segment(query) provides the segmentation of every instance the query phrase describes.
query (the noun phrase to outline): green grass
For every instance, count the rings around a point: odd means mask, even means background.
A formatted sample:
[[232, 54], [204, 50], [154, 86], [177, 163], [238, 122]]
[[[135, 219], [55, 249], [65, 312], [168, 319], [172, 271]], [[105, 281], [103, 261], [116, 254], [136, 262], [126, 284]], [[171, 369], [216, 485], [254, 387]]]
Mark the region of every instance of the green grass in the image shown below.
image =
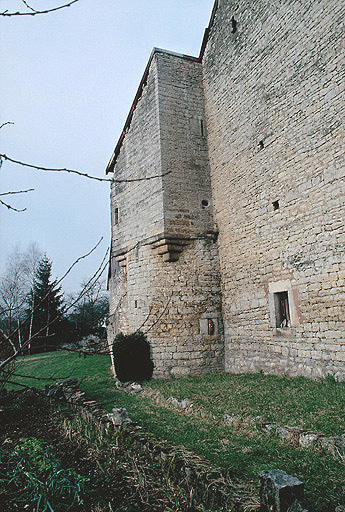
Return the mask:
[[[80, 360], [76, 354], [59, 352], [46, 355], [22, 358], [16, 372], [23, 374], [60, 377], [76, 376], [83, 379], [81, 386], [90, 397], [100, 402], [107, 411], [115, 406], [126, 407], [131, 417], [149, 431], [175, 444], [184, 446], [230, 472], [234, 478], [238, 477], [248, 481], [257, 481], [260, 469], [279, 468], [300, 478], [305, 483], [306, 495], [311, 509], [319, 512], [332, 511], [345, 501], [345, 462], [313, 449], [294, 448], [271, 434], [263, 433], [250, 424], [243, 424], [239, 429], [232, 429], [216, 421], [225, 413], [232, 413], [244, 417], [264, 416], [267, 421], [279, 424], [298, 425], [333, 435], [345, 433], [345, 385], [329, 378], [313, 381], [301, 377], [295, 378], [250, 374], [242, 375], [220, 374], [169, 381], [153, 381], [144, 385], [160, 391], [165, 397], [174, 396], [181, 399], [188, 397], [204, 408], [207, 413], [206, 420], [189, 416], [180, 411], [156, 405], [151, 399], [129, 395], [117, 390], [109, 373], [109, 358], [105, 356], [91, 356]], [[42, 382], [22, 378], [19, 382], [36, 386]]]
[[236, 375], [223, 373], [170, 381], [155, 381], [149, 384], [151, 388], [159, 390], [167, 399], [170, 395], [180, 399], [188, 397], [203, 407], [211, 414], [217, 417], [221, 417], [226, 413], [246, 417], [254, 417], [261, 416], [269, 423], [297, 426], [307, 429], [320, 431], [327, 435], [339, 435], [345, 432], [345, 383], [337, 383], [331, 378], [312, 380], [302, 377], [296, 377], [256, 374], [244, 374]]

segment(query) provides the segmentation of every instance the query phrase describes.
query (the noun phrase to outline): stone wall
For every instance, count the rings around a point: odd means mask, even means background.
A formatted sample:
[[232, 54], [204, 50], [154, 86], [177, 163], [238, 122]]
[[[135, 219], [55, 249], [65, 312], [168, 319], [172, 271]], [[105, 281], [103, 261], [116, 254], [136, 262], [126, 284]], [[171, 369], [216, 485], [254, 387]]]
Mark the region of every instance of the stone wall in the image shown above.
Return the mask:
[[[112, 247], [114, 255], [124, 252], [135, 245], [137, 241], [147, 239], [164, 231], [163, 220], [163, 210], [162, 177], [149, 180], [120, 183], [116, 181], [112, 182], [111, 193]], [[157, 68], [156, 58], [153, 57], [145, 86], [135, 109], [131, 123], [122, 145], [114, 171], [114, 180], [129, 180], [147, 178], [151, 176], [158, 176], [162, 175], [161, 160], [160, 126], [158, 109]]]
[[163, 172], [168, 174], [163, 179], [164, 222], [165, 231], [173, 235], [176, 233], [178, 237], [214, 230], [212, 211], [211, 190], [207, 143], [201, 64], [194, 58], [186, 57], [182, 58], [167, 52], [157, 54], [159, 115], [160, 120], [161, 159]]
[[[226, 347], [226, 370], [235, 372], [260, 370], [317, 376], [331, 373], [345, 379], [345, 292], [344, 121], [345, 103], [344, 34], [345, 4], [338, 0], [302, 1], [253, 0], [249, 3], [221, 0], [216, 11], [203, 58], [203, 65], [209, 153], [215, 221], [219, 231], [219, 251]], [[277, 317], [280, 313], [277, 300], [285, 295], [290, 311], [289, 326], [281, 328]]]
[[147, 80], [139, 101], [134, 103], [134, 113], [125, 135], [114, 169], [114, 178], [119, 180], [156, 175], [162, 177], [138, 182], [112, 183], [112, 252], [109, 284], [111, 297], [108, 336], [110, 344], [118, 331], [126, 333], [141, 330], [148, 334], [155, 368], [154, 377], [168, 377], [216, 371], [224, 369], [224, 357], [221, 314], [221, 301], [217, 238], [213, 223], [210, 177], [208, 159], [201, 64], [194, 58], [155, 49], [150, 59]]
[[[144, 246], [137, 251], [130, 252], [127, 256], [127, 315], [129, 331], [141, 330], [148, 333], [155, 367], [154, 377], [174, 377], [222, 370], [224, 365], [221, 317], [219, 274], [217, 266], [217, 249], [213, 240], [206, 238], [192, 241], [185, 246], [177, 261], [165, 262], [159, 254], [154, 254], [154, 249], [150, 246]], [[208, 319], [212, 319], [216, 330], [212, 336], [208, 334]]]

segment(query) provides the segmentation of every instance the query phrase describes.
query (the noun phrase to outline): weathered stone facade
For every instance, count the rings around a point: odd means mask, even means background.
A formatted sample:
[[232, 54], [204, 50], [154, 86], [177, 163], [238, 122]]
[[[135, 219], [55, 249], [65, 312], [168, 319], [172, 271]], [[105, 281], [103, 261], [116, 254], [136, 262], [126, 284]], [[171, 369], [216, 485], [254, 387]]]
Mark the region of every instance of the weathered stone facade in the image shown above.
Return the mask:
[[[320, 1], [283, 1], [253, 0], [249, 3], [220, 0], [215, 4], [199, 58], [154, 49], [121, 137], [108, 166], [108, 171], [114, 171], [112, 190], [112, 254], [109, 284], [111, 293], [109, 340], [118, 331], [148, 330], [157, 376], [176, 376], [224, 369], [235, 372], [260, 370], [319, 376], [329, 373], [345, 379], [345, 147], [344, 126], [345, 98], [344, 28], [345, 6], [340, 0]], [[151, 177], [159, 176], [148, 180], [120, 183], [116, 181]]]

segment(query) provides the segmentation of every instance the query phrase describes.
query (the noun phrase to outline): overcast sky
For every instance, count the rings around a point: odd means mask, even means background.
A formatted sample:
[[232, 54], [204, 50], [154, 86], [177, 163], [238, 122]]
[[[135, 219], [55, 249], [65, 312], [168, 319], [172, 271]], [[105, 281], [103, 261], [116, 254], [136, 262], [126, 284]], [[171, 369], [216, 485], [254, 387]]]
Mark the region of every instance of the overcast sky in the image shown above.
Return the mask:
[[[68, 167], [97, 176], [104, 177], [105, 168], [120, 134], [153, 46], [197, 56], [199, 52], [204, 30], [208, 23], [214, 0], [115, 0], [80, 0], [75, 5], [57, 12], [43, 15], [1, 18], [1, 109], [0, 124], [7, 121], [14, 122], [1, 130], [1, 152], [17, 160], [48, 167]], [[0, 206], [0, 274], [4, 271], [8, 257], [18, 243], [24, 251], [30, 242], [35, 242], [52, 259], [54, 277], [61, 276], [74, 260], [89, 250], [103, 236], [104, 240], [95, 253], [77, 267], [64, 283], [65, 292], [77, 291], [82, 279], [92, 275], [100, 263], [110, 240], [109, 185], [62, 173], [45, 173], [25, 168], [6, 162], [0, 171], [0, 192], [35, 188], [30, 194], [1, 197], [17, 208], [28, 208], [25, 212], [17, 213]], [[22, 11], [26, 8], [20, 0], [0, 0], [0, 10]], [[37, 10], [66, 3], [50, 0], [33, 0], [29, 4]]]

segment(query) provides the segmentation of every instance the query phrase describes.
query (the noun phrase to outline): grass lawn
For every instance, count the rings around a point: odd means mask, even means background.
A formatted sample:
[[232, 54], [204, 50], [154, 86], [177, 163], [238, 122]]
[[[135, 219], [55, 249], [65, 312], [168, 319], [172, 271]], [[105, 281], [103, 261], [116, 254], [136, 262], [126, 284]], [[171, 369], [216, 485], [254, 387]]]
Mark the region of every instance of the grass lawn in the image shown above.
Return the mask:
[[[328, 435], [339, 435], [345, 432], [345, 384], [336, 382], [330, 378], [314, 381], [299, 377], [295, 378], [249, 374], [238, 375], [220, 374], [169, 381], [153, 381], [143, 385], [159, 391], [166, 397], [189, 398], [204, 408], [207, 417], [199, 418], [188, 415], [182, 410], [176, 410], [157, 405], [152, 399], [130, 395], [117, 390], [109, 373], [109, 358], [105, 356], [88, 356], [85, 360], [74, 353], [58, 352], [21, 358], [16, 370], [18, 374], [53, 378], [59, 380], [72, 376], [82, 379], [81, 386], [91, 398], [96, 399], [108, 410], [115, 406], [126, 407], [131, 417], [149, 431], [175, 444], [182, 445], [221, 467], [226, 468], [234, 478], [238, 477], [250, 481], [257, 481], [258, 473], [261, 469], [279, 468], [300, 478], [305, 483], [306, 495], [310, 509], [319, 512], [333, 512], [336, 506], [345, 503], [345, 469], [344, 458], [334, 458], [315, 449], [294, 448], [278, 438], [274, 433], [269, 434], [261, 431], [247, 421], [237, 428], [226, 426], [219, 421], [225, 413], [238, 415], [244, 418], [263, 416], [266, 421], [283, 425], [295, 425], [323, 432]], [[16, 376], [17, 381], [29, 385], [44, 386], [45, 382]]]

